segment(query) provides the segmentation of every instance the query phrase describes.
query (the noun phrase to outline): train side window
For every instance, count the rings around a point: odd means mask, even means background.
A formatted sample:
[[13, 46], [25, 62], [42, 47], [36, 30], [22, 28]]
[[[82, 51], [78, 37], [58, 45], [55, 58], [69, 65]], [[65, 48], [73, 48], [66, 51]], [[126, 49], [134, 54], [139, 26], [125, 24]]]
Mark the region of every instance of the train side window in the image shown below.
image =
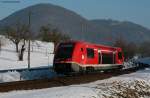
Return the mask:
[[120, 51], [118, 54], [118, 59], [122, 59], [122, 53]]
[[87, 48], [87, 57], [90, 58], [94, 58], [94, 49], [91, 48]]

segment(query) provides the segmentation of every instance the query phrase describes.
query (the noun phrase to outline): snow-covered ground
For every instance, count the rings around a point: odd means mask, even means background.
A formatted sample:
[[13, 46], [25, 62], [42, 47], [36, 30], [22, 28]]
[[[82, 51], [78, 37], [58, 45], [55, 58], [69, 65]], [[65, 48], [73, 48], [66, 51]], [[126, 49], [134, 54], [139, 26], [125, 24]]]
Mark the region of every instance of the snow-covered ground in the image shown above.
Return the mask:
[[147, 68], [147, 69], [130, 74], [123, 75], [116, 77], [111, 78], [109, 79], [101, 80], [94, 82], [86, 84], [78, 85], [74, 85], [61, 87], [45, 88], [47, 89], [31, 90], [13, 91], [5, 93], [0, 93], [0, 97], [3, 98], [43, 98], [149, 98], [150, 96], [150, 69]]
[[[26, 43], [26, 50], [24, 56], [24, 60], [22, 61], [18, 61], [18, 56], [16, 55], [18, 55], [15, 51], [15, 45], [10, 41], [2, 36], [1, 35], [2, 45], [3, 43], [2, 48], [2, 50], [0, 52], [0, 70], [9, 69], [28, 68], [26, 67], [28, 67], [27, 56], [28, 52], [27, 54], [27, 46], [28, 46]], [[53, 61], [53, 57], [54, 45], [53, 43], [49, 43], [37, 41], [35, 41], [31, 43], [31, 67], [39, 67], [48, 66], [52, 66]], [[20, 45], [21, 47], [21, 44]]]
[[[56, 75], [56, 74], [49, 69], [48, 68], [52, 66], [54, 54], [53, 53], [54, 49], [54, 45], [53, 43], [49, 43], [38, 41], [33, 41], [35, 42], [31, 42], [31, 62], [31, 68], [47, 68], [46, 70], [30, 71], [16, 72], [18, 71], [8, 72], [1, 72], [0, 75], [0, 83], [5, 82], [17, 81], [24, 80], [28, 80], [45, 78], [49, 78]], [[0, 53], [0, 72], [1, 70], [16, 69], [24, 69], [28, 68], [27, 56], [28, 52], [27, 53], [28, 45], [27, 43], [26, 45], [26, 50], [24, 54], [24, 60], [22, 61], [18, 61], [18, 55], [15, 51], [15, 45], [9, 40], [3, 36], [0, 36], [0, 38], [2, 45]], [[20, 42], [19, 49], [20, 49], [21, 44]]]
[[140, 62], [141, 63], [150, 65], [150, 57], [145, 57], [147, 58], [141, 58], [136, 60], [136, 62]]
[[46, 69], [44, 70], [40, 70], [28, 71], [28, 70], [20, 72], [15, 71], [11, 72], [0, 73], [0, 83], [7, 82], [19, 81], [24, 80], [29, 80], [40, 79], [51, 78], [56, 76], [57, 74], [50, 69]]

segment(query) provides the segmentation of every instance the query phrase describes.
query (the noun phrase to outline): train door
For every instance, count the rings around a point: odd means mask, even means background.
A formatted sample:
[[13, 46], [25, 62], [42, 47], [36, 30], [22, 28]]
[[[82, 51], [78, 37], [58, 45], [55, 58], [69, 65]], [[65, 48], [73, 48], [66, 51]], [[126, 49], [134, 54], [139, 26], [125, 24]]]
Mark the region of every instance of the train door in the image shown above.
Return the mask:
[[122, 63], [124, 60], [122, 53], [123, 52], [118, 52], [118, 61], [117, 59], [118, 63]]
[[113, 64], [114, 63], [113, 52], [106, 52], [108, 53], [104, 52], [102, 54], [102, 64]]
[[97, 49], [93, 48], [86, 48], [87, 55], [86, 58], [86, 64], [97, 64], [98, 63], [98, 59], [96, 58], [98, 58], [98, 54]]
[[101, 52], [102, 51], [98, 50], [98, 64], [101, 64], [102, 57]]
[[116, 52], [113, 52], [113, 64], [117, 63], [116, 62]]
[[94, 48], [86, 48], [87, 59], [86, 60], [87, 62], [85, 63], [89, 64], [93, 64], [94, 58], [95, 57], [94, 52]]

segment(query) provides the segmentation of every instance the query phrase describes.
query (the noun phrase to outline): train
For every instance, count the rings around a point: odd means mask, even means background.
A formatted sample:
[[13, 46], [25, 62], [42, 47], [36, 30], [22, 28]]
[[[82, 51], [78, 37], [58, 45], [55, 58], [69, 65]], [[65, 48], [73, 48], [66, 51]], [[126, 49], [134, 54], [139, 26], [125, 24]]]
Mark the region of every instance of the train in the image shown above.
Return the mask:
[[65, 42], [62, 42], [58, 44], [55, 50], [54, 60], [53, 62], [53, 66], [54, 70], [58, 73], [75, 73], [97, 71], [119, 70], [123, 68], [124, 57], [122, 49], [118, 47], [113, 47], [99, 44], [95, 44], [83, 41], [69, 41]]

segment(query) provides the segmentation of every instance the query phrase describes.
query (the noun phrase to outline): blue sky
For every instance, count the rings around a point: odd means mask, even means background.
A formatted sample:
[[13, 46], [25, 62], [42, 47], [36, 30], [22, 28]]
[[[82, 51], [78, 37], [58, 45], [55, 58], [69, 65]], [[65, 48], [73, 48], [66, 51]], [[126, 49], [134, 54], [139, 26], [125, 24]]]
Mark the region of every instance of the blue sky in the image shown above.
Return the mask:
[[[0, 20], [6, 17], [16, 11], [29, 6], [40, 3], [49, 3], [57, 5], [59, 5], [66, 8], [76, 12], [84, 17], [88, 19], [111, 19], [123, 21], [129, 21], [134, 22], [138, 24], [140, 24], [146, 27], [150, 28], [150, 0], [0, 0]], [[3, 2], [6, 1], [21, 1], [18, 3], [13, 3]]]

